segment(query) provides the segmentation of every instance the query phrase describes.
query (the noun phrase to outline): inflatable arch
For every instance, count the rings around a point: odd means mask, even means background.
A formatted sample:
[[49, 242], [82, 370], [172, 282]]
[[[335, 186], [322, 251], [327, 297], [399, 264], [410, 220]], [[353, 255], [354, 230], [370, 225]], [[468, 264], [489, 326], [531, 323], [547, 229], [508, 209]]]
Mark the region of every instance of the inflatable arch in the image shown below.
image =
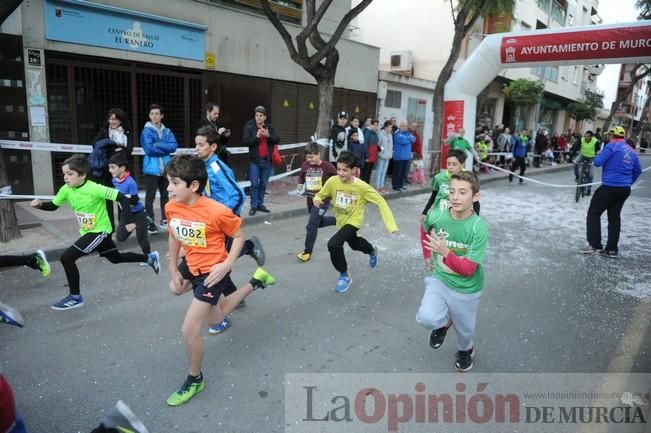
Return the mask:
[[651, 62], [651, 20], [628, 23], [597, 25], [488, 35], [454, 74], [446, 84], [444, 90], [443, 125], [442, 142], [461, 126], [466, 130], [465, 137], [470, 143], [474, 143], [477, 101], [478, 94], [505, 68], [589, 64], [618, 64]]

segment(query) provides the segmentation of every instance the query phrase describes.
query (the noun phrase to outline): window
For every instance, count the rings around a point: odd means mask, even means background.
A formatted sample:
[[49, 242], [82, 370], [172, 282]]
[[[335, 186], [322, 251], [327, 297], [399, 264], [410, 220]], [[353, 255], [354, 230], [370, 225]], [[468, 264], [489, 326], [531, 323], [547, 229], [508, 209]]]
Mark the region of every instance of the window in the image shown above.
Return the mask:
[[401, 101], [402, 93], [399, 91], [391, 90], [387, 90], [387, 93], [385, 101], [385, 107], [390, 108], [401, 108]]
[[578, 83], [578, 66], [574, 66], [573, 79], [572, 81], [574, 85], [577, 85]]
[[557, 82], [558, 78], [558, 67], [546, 67], [545, 69], [544, 78], [551, 81], [556, 82]]

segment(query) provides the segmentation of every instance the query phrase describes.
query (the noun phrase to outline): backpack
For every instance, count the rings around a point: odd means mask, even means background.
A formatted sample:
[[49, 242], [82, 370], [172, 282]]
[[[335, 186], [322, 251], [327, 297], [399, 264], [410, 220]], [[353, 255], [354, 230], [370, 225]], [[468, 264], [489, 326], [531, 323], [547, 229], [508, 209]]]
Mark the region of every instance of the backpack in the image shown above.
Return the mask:
[[117, 147], [115, 143], [109, 139], [103, 139], [96, 142], [91, 153], [88, 158], [90, 173], [91, 176], [96, 177], [101, 177], [108, 168], [108, 153]]

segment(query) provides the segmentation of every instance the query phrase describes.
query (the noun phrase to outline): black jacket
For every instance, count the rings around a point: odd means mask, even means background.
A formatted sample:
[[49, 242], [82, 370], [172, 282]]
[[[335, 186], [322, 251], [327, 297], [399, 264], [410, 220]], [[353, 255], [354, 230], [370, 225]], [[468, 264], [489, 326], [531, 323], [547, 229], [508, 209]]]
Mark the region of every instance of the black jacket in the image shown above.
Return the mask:
[[[243, 129], [243, 141], [244, 145], [249, 147], [249, 161], [256, 163], [260, 161], [259, 150], [259, 140], [256, 135], [258, 129], [256, 125], [255, 119], [250, 119], [245, 125]], [[268, 153], [266, 159], [270, 161], [273, 148], [273, 146], [279, 143], [280, 139], [272, 125], [265, 123], [264, 127], [268, 128], [270, 135], [267, 139], [267, 145]]]
[[[126, 148], [123, 148], [122, 152], [126, 151], [126, 156], [129, 157], [132, 155], [134, 145], [130, 129], [129, 129], [122, 125], [125, 134], [127, 138], [127, 144]], [[97, 143], [102, 140], [109, 139], [108, 129], [109, 130], [108, 126], [104, 126], [99, 132], [97, 136], [93, 139], [92, 143], [93, 147]], [[112, 152], [108, 156], [109, 158], [116, 152]]]

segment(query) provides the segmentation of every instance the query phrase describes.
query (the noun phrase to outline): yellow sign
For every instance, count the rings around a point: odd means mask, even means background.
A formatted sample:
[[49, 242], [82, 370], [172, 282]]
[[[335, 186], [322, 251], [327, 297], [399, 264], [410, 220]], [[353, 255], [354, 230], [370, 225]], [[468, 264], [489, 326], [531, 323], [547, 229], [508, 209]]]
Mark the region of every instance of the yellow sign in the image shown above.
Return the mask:
[[214, 53], [206, 52], [205, 55], [205, 67], [208, 69], [215, 69], [216, 67], [216, 56]]
[[315, 106], [313, 102], [310, 102], [308, 106], [308, 108], [313, 110], [314, 108], [315, 110]]
[[356, 106], [354, 111], [355, 113], [359, 113], [360, 111], [359, 106]]
[[283, 105], [284, 108], [288, 108], [289, 107], [289, 103], [287, 99], [285, 99], [282, 105]]

